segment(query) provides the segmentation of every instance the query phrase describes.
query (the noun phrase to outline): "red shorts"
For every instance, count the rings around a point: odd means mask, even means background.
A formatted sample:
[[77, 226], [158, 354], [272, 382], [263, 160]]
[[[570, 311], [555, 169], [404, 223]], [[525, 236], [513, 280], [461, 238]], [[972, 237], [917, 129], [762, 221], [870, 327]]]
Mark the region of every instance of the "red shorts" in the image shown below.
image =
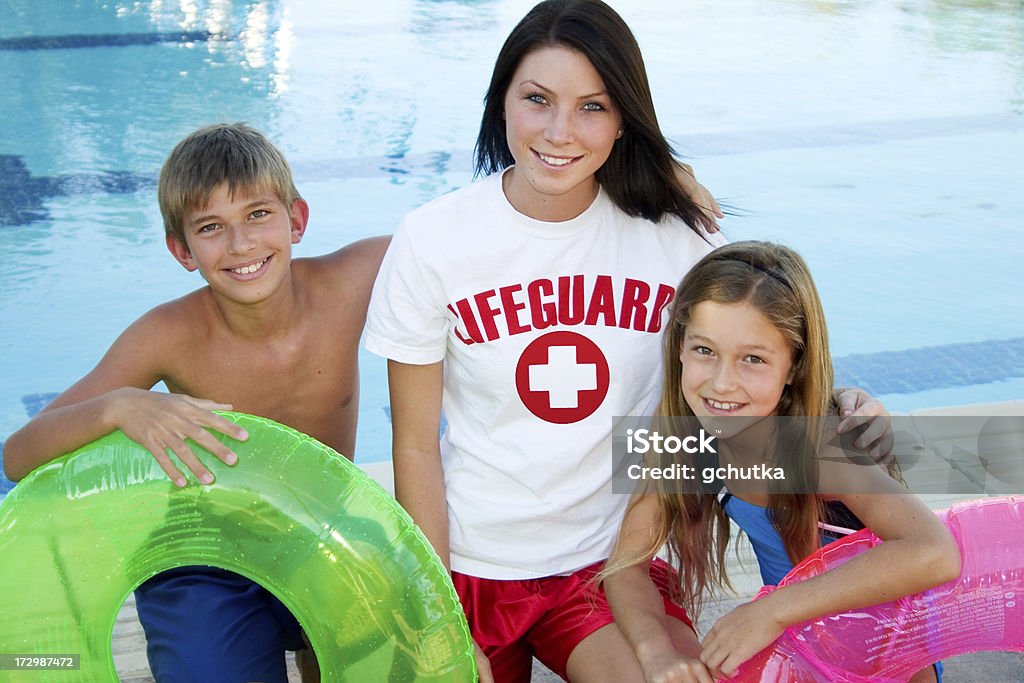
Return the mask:
[[[591, 581], [604, 564], [600, 561], [569, 575], [520, 580], [498, 580], [473, 577], [453, 572], [453, 582], [467, 616], [472, 635], [489, 659], [496, 683], [517, 683], [530, 681], [533, 656], [566, 680], [566, 664], [574, 648], [589, 635], [614, 621], [603, 590]], [[655, 559], [649, 574], [663, 596], [666, 614], [681, 620], [692, 629], [692, 624], [684, 609], [668, 597], [670, 580], [678, 580], [675, 573], [661, 559]]]

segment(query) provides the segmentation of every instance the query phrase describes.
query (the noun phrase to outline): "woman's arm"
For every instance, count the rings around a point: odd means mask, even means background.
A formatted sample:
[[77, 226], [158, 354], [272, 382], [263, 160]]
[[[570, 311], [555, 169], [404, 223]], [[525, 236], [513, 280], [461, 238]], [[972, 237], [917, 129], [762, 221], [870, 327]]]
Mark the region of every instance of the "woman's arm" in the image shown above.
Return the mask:
[[[681, 653], [674, 643], [668, 627], [662, 596], [650, 578], [649, 571], [651, 556], [647, 555], [641, 562], [612, 573], [605, 578], [604, 587], [616, 622], [636, 654], [647, 682], [713, 683], [710, 673], [700, 661]], [[657, 522], [660, 514], [657, 495], [639, 493], [632, 500], [622, 524], [614, 552], [608, 564], [636, 557], [645, 552], [655, 537]], [[700, 646], [693, 634], [690, 651], [696, 654]]]
[[443, 380], [443, 363], [439, 362], [426, 365], [412, 365], [389, 360], [388, 369], [393, 438], [393, 461], [396, 497], [398, 501], [423, 531], [446, 567], [450, 569], [447, 505], [439, 444], [439, 434]]
[[[440, 416], [443, 391], [443, 362], [424, 365], [412, 365], [389, 360], [388, 368], [393, 437], [393, 462], [396, 498], [421, 529], [446, 567], [450, 571], [449, 531], [445, 485], [439, 445]], [[494, 683], [488, 659], [474, 639], [474, 648], [480, 683]]]
[[846, 463], [832, 467], [831, 475], [843, 478], [847, 490], [871, 491], [834, 496], [844, 503], [884, 542], [844, 564], [816, 577], [780, 588], [761, 599], [739, 607], [720, 619], [705, 638], [701, 660], [711, 668], [730, 676], [738, 666], [775, 640], [786, 627], [818, 617], [891, 601], [955, 579], [960, 574], [960, 554], [953, 537], [935, 514], [916, 497], [876, 468]]

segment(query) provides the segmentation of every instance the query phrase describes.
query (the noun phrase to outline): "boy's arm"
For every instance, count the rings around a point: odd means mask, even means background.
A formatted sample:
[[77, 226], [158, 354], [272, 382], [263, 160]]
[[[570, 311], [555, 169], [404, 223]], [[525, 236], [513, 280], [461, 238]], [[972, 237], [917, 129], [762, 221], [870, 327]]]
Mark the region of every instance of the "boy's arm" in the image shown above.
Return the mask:
[[[701, 647], [691, 632], [692, 642], [687, 644], [691, 656], [682, 653], [674, 642], [668, 626], [662, 597], [649, 575], [650, 556], [643, 561], [610, 574], [604, 580], [605, 591], [616, 622], [637, 656], [646, 680], [685, 681], [697, 681], [701, 683], [714, 683], [708, 669], [695, 657]], [[645, 552], [652, 540], [659, 513], [657, 495], [639, 493], [634, 495], [622, 524], [614, 551], [608, 565], [614, 565], [617, 561], [634, 558]]]
[[147, 391], [162, 378], [161, 354], [176, 340], [161, 323], [164, 315], [158, 308], [134, 323], [115, 341], [98, 365], [9, 438], [4, 445], [4, 472], [12, 480], [19, 480], [37, 467], [117, 429], [147, 449], [176, 484], [184, 486], [185, 480], [168, 455], [168, 448], [202, 481], [212, 481], [212, 476], [194, 455], [184, 440], [190, 439], [231, 465], [238, 459], [229, 448], [212, 437], [203, 427], [208, 427], [240, 440], [247, 437], [243, 429], [210, 411], [228, 410], [231, 406], [182, 395]]

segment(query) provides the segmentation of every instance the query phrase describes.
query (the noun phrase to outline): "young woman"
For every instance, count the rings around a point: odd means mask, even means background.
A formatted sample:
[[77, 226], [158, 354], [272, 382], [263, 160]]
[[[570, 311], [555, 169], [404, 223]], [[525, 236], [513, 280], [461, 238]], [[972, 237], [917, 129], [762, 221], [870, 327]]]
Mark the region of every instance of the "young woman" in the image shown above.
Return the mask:
[[[712, 673], [730, 675], [742, 663], [773, 642], [787, 626], [828, 614], [893, 600], [957, 578], [961, 557], [952, 536], [930, 509], [877, 466], [850, 462], [830, 440], [818, 418], [830, 414], [833, 376], [823, 312], [804, 260], [787, 248], [766, 243], [742, 242], [719, 248], [696, 265], [679, 285], [664, 347], [665, 380], [658, 415], [667, 421], [719, 434], [714, 465], [741, 469], [760, 462], [780, 467], [792, 483], [782, 491], [743, 480], [716, 482], [716, 490], [695, 493], [663, 486], [642, 488], [631, 501], [604, 582], [618, 624], [633, 646], [648, 681], [712, 681]], [[722, 617], [705, 637], [699, 659], [693, 657], [694, 642], [680, 651], [654, 602], [658, 594], [648, 575], [649, 561], [666, 542], [682, 576], [680, 601], [695, 614], [706, 590], [726, 585], [725, 556], [732, 519], [749, 535], [766, 582], [777, 583], [792, 565], [821, 546], [823, 522], [839, 502], [885, 542], [844, 565], [812, 579], [781, 588]], [[935, 680], [930, 668], [920, 673], [920, 680]]]
[[[489, 87], [476, 152], [481, 180], [435, 200], [407, 216], [395, 234], [374, 289], [365, 337], [366, 348], [389, 359], [396, 495], [450, 566], [477, 645], [482, 681], [527, 681], [534, 655], [569, 681], [638, 680], [640, 669], [602, 597], [590, 596], [585, 587], [609, 554], [627, 499], [611, 494], [611, 433], [615, 416], [648, 413], [656, 404], [662, 322], [676, 284], [689, 267], [720, 242], [702, 229], [706, 213], [678, 185], [686, 178], [659, 128], [641, 55], [633, 35], [619, 16], [600, 0], [549, 0], [536, 6], [513, 30], [499, 53]], [[693, 634], [682, 609], [665, 599], [671, 633]], [[448, 424], [438, 445], [442, 407]]]

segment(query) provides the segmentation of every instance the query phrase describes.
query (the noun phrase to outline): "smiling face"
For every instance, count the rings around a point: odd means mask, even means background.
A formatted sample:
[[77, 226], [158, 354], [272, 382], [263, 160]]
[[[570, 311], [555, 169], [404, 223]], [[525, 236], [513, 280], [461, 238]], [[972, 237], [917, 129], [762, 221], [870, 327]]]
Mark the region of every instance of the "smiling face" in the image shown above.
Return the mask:
[[[681, 381], [683, 397], [694, 414], [704, 423], [706, 418], [735, 417], [759, 418], [774, 415], [785, 386], [792, 378], [792, 348], [780, 331], [759, 311], [748, 303], [722, 304], [706, 300], [693, 307], [680, 352], [682, 366]], [[729, 421], [719, 420], [714, 423], [719, 429]]]
[[299, 242], [305, 230], [308, 208], [303, 200], [297, 199], [289, 210], [272, 191], [238, 189], [232, 197], [225, 182], [213, 190], [206, 205], [186, 211], [183, 223], [186, 245], [168, 234], [167, 246], [178, 261], [189, 271], [199, 270], [216, 294], [245, 303], [253, 303], [266, 298], [278, 290], [290, 277], [291, 245]]
[[597, 196], [598, 184], [594, 175], [607, 159], [617, 138], [621, 136], [622, 119], [599, 74], [584, 55], [564, 47], [545, 47], [530, 52], [521, 60], [505, 95], [504, 112], [508, 145], [516, 165], [504, 177], [504, 192], [516, 211], [536, 219], [550, 221], [570, 220], [586, 210]]

